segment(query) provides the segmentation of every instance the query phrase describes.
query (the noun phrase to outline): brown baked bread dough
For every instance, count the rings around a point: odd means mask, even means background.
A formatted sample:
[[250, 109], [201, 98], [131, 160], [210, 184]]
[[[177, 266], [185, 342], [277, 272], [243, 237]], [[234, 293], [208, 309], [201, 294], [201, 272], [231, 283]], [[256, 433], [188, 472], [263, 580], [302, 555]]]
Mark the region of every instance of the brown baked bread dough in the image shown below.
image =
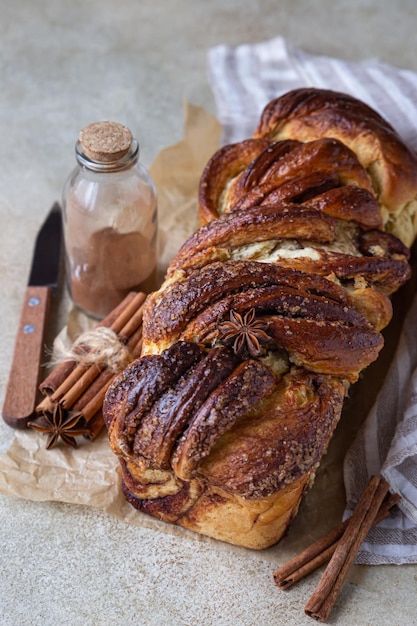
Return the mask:
[[408, 247], [416, 231], [417, 158], [378, 114], [347, 95], [301, 88], [267, 105], [253, 138], [220, 149], [208, 163], [202, 175], [199, 189], [201, 228], [188, 239], [171, 262], [161, 289], [147, 297], [144, 314], [142, 356], [115, 379], [107, 394], [103, 410], [111, 447], [121, 462], [123, 490], [128, 501], [138, 509], [163, 520], [241, 546], [262, 549], [280, 540], [297, 511], [304, 492], [313, 485], [315, 473], [340, 417], [347, 390], [363, 370], [376, 359], [383, 344], [381, 332], [393, 315], [390, 297], [410, 276]]
[[271, 102], [265, 107], [254, 136], [275, 140], [296, 139], [305, 143], [325, 136], [338, 139], [353, 151], [370, 177], [373, 188], [378, 198], [385, 228], [399, 237], [406, 245], [411, 246], [417, 232], [417, 158], [415, 152], [408, 148], [390, 124], [369, 106], [349, 95], [327, 90], [307, 88], [294, 90]]

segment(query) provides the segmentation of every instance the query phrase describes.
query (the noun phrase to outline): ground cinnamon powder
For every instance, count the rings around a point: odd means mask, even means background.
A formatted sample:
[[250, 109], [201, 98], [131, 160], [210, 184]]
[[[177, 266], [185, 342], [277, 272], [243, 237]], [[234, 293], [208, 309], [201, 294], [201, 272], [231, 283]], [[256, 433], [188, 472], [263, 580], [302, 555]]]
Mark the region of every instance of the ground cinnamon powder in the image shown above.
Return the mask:
[[74, 303], [90, 316], [102, 318], [118, 305], [129, 291], [143, 291], [147, 293], [156, 288], [157, 222], [156, 191], [153, 181], [145, 167], [138, 161], [139, 145], [127, 128], [115, 122], [94, 122], [81, 131], [76, 147], [77, 166], [70, 176], [65, 186], [63, 199], [67, 281], [70, 294]]
[[88, 246], [77, 246], [76, 241], [70, 249], [71, 265], [69, 286], [70, 294], [74, 302], [86, 312], [98, 318], [102, 318], [115, 308], [130, 291], [143, 291], [147, 293], [156, 288], [156, 277], [155, 254], [147, 237], [139, 232], [120, 233], [110, 227], [106, 227], [90, 235]]

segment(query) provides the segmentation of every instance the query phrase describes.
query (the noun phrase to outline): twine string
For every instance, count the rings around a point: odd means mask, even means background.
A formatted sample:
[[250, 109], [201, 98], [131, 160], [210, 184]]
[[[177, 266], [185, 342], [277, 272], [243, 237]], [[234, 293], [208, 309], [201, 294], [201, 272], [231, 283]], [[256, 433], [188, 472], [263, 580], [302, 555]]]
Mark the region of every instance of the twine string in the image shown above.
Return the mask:
[[112, 329], [107, 327], [102, 326], [94, 329], [83, 332], [74, 342], [69, 349], [61, 340], [57, 339], [54, 349], [55, 354], [54, 360], [57, 364], [64, 361], [73, 360], [78, 364], [87, 366], [94, 365], [104, 365], [111, 371], [115, 373], [121, 372], [133, 359], [132, 355], [127, 347]]

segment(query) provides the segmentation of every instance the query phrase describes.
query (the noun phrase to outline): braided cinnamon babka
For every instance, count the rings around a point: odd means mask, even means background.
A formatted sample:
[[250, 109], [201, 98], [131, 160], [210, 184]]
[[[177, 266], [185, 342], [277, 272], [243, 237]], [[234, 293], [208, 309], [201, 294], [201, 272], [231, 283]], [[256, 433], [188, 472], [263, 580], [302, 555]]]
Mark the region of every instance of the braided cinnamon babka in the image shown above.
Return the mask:
[[210, 160], [202, 175], [199, 192], [201, 228], [186, 241], [170, 264], [163, 286], [147, 298], [144, 317], [142, 356], [118, 376], [106, 395], [104, 414], [112, 450], [120, 458], [124, 495], [133, 506], [158, 518], [234, 544], [260, 549], [279, 541], [297, 511], [304, 491], [312, 485], [315, 473], [339, 419], [347, 389], [377, 356], [384, 343], [380, 332], [392, 318], [390, 295], [409, 278], [408, 249], [417, 231], [417, 156], [409, 150], [388, 123], [363, 103], [343, 94], [313, 89], [299, 89], [271, 102], [265, 109], [253, 138], [220, 149]]

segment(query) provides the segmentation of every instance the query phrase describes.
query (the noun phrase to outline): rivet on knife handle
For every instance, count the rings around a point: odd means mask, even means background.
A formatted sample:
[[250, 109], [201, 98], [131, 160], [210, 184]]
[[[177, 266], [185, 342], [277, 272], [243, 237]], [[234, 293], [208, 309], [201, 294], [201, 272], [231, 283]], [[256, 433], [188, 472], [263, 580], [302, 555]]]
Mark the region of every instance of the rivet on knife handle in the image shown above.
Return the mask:
[[40, 381], [41, 367], [46, 358], [45, 351], [45, 321], [48, 315], [51, 298], [51, 288], [39, 287], [26, 287], [25, 297], [15, 343], [13, 356], [2, 414], [6, 423], [15, 428], [23, 428], [33, 416], [37, 402], [38, 388]]

